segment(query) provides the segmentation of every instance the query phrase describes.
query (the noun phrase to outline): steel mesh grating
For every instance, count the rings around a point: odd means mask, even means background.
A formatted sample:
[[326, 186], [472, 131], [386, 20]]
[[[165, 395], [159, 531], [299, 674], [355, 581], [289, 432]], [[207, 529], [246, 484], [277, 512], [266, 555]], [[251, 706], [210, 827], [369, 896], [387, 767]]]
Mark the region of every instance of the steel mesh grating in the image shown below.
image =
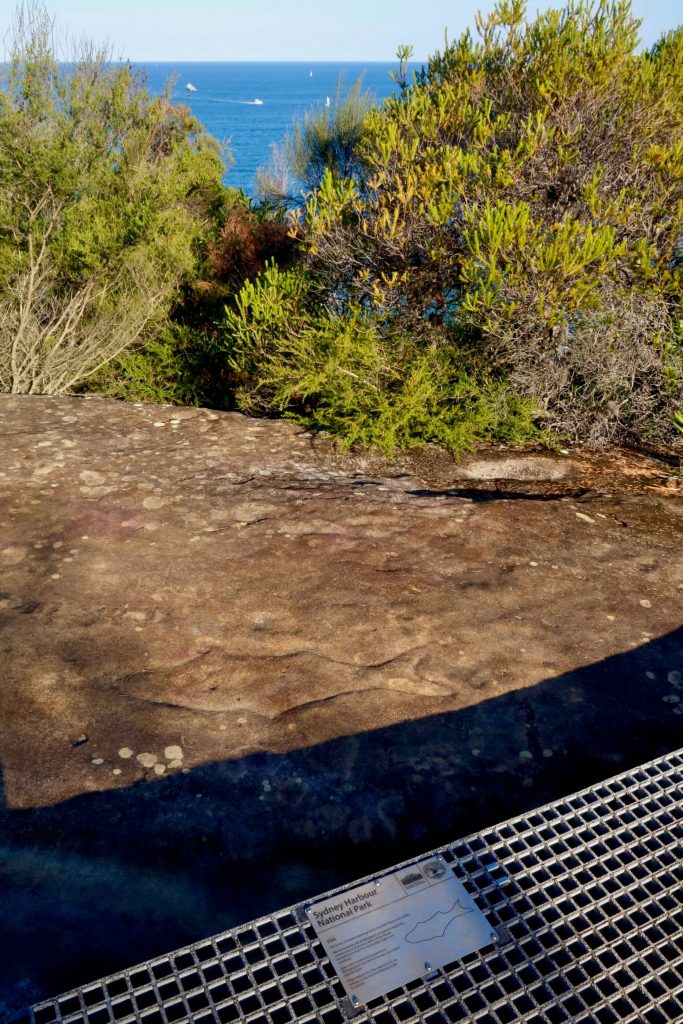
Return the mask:
[[[683, 1021], [683, 749], [561, 800], [439, 849], [500, 936], [500, 941], [368, 1004], [352, 1017], [356, 1023], [390, 1024], [472, 1022], [479, 1024], [539, 1024]], [[352, 1015], [342, 987], [313, 931], [296, 908], [290, 908], [34, 1006], [28, 1016], [32, 1024], [180, 1024], [233, 1024], [288, 1024], [295, 1021], [340, 1024]]]

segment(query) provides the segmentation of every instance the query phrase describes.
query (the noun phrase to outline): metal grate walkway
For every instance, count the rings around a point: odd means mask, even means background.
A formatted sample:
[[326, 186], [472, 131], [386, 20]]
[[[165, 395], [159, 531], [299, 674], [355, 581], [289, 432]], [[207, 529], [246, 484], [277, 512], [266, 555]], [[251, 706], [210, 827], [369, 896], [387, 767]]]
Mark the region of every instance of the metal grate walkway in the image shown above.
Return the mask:
[[355, 1023], [391, 1024], [473, 1022], [480, 1024], [537, 1024], [683, 1021], [683, 754], [682, 750], [437, 851], [448, 861], [499, 936], [499, 941], [447, 966], [433, 977], [416, 981], [353, 1011], [318, 940], [300, 908], [287, 909], [35, 1006], [28, 1017], [35, 1024], [180, 1024], [232, 1024], [341, 1023], [352, 1016]]

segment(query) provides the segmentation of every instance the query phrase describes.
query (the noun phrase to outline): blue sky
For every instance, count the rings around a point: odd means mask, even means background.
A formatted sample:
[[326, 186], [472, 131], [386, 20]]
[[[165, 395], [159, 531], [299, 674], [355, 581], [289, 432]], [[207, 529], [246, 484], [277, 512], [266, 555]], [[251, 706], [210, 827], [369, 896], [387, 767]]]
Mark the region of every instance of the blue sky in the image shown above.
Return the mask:
[[[182, 60], [379, 60], [392, 61], [399, 43], [412, 43], [418, 61], [442, 46], [446, 26], [452, 39], [473, 24], [476, 9], [489, 10], [493, 4], [452, 0], [294, 0], [104, 0], [46, 0], [47, 9], [55, 15], [59, 29], [68, 29], [72, 36], [86, 35], [97, 43], [108, 41], [115, 56], [139, 61]], [[682, 0], [634, 0], [633, 12], [644, 21], [641, 30], [643, 41], [649, 45], [664, 31], [683, 22]], [[13, 4], [11, 0], [2, 0], [0, 7], [0, 32], [4, 36]]]

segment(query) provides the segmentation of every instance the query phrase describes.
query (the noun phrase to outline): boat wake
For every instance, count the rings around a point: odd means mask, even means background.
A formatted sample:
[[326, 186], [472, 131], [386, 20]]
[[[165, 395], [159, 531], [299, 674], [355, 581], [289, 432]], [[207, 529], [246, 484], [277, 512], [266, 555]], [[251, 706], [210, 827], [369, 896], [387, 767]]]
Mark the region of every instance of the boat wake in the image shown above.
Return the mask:
[[260, 99], [248, 100], [242, 100], [220, 96], [210, 95], [206, 93], [202, 93], [202, 100], [206, 103], [210, 103], [232, 105], [240, 105], [259, 106], [264, 105], [264, 101]]

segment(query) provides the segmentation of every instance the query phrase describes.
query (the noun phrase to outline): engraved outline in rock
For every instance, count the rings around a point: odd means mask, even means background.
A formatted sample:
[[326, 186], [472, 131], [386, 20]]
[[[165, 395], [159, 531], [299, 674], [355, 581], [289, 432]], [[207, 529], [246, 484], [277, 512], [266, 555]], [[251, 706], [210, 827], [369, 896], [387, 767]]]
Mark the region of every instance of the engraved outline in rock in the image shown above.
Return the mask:
[[[447, 911], [437, 911], [429, 918], [423, 921], [419, 921], [405, 936], [405, 941], [412, 944], [417, 944], [423, 942], [427, 942], [442, 938], [452, 923], [459, 918], [474, 911], [474, 907], [463, 907], [458, 897], [452, 905]], [[448, 919], [441, 932], [416, 938], [410, 938], [420, 927], [428, 925], [440, 917], [446, 917], [454, 911], [457, 906], [458, 912]]]

